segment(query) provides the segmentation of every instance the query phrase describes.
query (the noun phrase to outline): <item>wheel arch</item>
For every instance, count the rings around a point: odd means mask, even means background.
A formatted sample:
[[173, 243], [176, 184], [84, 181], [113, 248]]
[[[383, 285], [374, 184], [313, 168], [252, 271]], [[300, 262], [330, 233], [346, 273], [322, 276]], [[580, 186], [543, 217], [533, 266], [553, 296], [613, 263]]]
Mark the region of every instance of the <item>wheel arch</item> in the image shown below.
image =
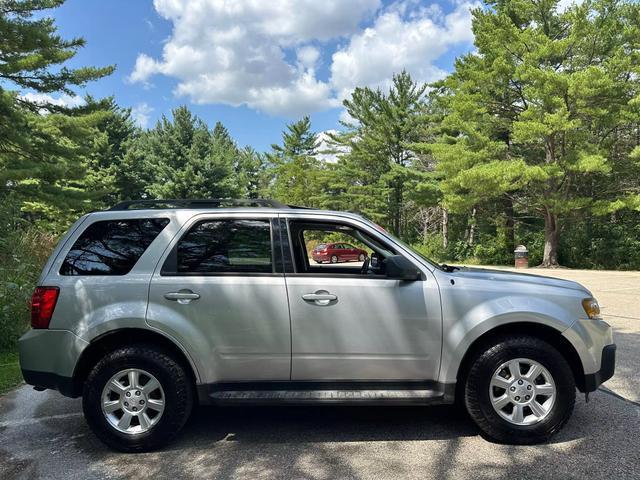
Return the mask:
[[460, 394], [465, 382], [472, 361], [480, 352], [494, 344], [499, 338], [511, 335], [528, 335], [545, 341], [554, 347], [565, 359], [571, 368], [577, 388], [583, 392], [585, 388], [585, 376], [581, 360], [577, 351], [567, 338], [563, 337], [562, 332], [550, 326], [543, 324], [523, 321], [510, 323], [497, 326], [485, 332], [473, 341], [465, 353], [459, 365], [456, 376], [456, 397], [461, 398]]
[[169, 353], [185, 368], [195, 387], [199, 377], [195, 366], [182, 347], [177, 344], [174, 340], [155, 330], [140, 328], [120, 328], [102, 334], [93, 339], [83, 351], [76, 365], [73, 375], [73, 384], [74, 396], [80, 396], [82, 392], [82, 386], [94, 365], [107, 353], [125, 345], [138, 344], [145, 344], [157, 346]]

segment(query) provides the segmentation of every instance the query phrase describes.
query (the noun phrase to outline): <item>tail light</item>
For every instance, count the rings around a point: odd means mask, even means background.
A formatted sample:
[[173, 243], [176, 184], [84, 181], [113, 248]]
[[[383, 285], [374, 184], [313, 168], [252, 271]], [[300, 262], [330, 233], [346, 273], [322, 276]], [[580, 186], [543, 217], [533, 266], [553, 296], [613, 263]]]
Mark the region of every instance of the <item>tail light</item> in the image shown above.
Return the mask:
[[59, 294], [59, 287], [46, 287], [38, 286], [34, 291], [31, 302], [31, 326], [35, 329], [47, 329], [53, 314]]

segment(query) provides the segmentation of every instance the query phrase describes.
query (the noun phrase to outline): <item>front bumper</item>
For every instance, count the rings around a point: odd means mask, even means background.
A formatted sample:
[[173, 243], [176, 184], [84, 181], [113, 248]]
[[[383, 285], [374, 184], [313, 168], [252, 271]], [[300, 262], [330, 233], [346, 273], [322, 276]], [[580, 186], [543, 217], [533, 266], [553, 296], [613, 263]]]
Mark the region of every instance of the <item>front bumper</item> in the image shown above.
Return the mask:
[[616, 354], [616, 344], [610, 344], [603, 348], [601, 356], [601, 366], [599, 371], [591, 374], [585, 374], [584, 383], [584, 392], [590, 392], [594, 391], [603, 383], [609, 379], [614, 375]]
[[78, 392], [74, 392], [73, 374], [77, 362], [88, 343], [69, 331], [63, 330], [53, 330], [38, 329], [29, 331], [20, 338], [18, 345], [20, 364], [25, 382], [40, 388], [54, 389], [67, 396], [76, 396]]
[[613, 335], [611, 326], [602, 320], [579, 319], [572, 326], [563, 332], [563, 336], [568, 339], [578, 354], [584, 375], [584, 382], [577, 381], [580, 391], [589, 392], [594, 391], [601, 384], [613, 376], [615, 368], [615, 355], [616, 347], [613, 341]]

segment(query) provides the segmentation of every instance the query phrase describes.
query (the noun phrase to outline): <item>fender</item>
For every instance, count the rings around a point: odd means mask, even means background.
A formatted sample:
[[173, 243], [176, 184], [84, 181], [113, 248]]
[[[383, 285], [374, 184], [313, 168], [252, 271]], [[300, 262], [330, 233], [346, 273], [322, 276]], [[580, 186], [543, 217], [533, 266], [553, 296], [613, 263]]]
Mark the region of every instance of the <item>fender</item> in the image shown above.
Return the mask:
[[518, 322], [527, 322], [544, 325], [552, 328], [561, 334], [573, 325], [576, 320], [571, 313], [558, 305], [541, 298], [521, 295], [512, 295], [492, 299], [477, 305], [458, 319], [452, 319], [450, 315], [444, 314], [444, 329], [441, 367], [439, 381], [445, 383], [455, 383], [462, 360], [473, 343], [484, 334], [497, 327]]
[[160, 335], [177, 347], [188, 361], [195, 377], [196, 383], [200, 383], [202, 367], [190, 353], [191, 350], [189, 345], [185, 345], [182, 339], [177, 338], [168, 331], [148, 324], [144, 318], [128, 317], [119, 318], [115, 317], [95, 323], [78, 335], [83, 340], [88, 342], [87, 346], [92, 343], [99, 341], [102, 337], [129, 329], [145, 330]]

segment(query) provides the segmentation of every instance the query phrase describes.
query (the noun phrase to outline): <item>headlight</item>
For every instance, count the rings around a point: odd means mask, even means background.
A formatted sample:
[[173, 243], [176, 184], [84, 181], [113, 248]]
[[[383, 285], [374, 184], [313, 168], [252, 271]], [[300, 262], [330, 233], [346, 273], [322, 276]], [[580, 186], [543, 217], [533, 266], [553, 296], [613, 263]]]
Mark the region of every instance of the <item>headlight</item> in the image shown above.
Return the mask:
[[586, 298], [582, 300], [582, 305], [588, 317], [591, 319], [599, 318], [600, 314], [600, 308], [598, 303], [596, 299], [591, 297], [592, 298]]

